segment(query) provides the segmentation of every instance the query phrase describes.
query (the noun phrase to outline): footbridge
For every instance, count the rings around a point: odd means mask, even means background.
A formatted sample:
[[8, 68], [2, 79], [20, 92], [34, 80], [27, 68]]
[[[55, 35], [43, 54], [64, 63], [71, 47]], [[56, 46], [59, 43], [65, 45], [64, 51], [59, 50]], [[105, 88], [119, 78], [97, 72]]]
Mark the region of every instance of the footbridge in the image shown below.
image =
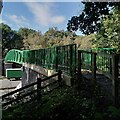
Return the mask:
[[[118, 99], [119, 87], [120, 87], [119, 83], [120, 77], [120, 56], [119, 52], [118, 54], [115, 53], [115, 49], [111, 48], [101, 48], [89, 50], [77, 50], [76, 44], [69, 44], [71, 45], [57, 46], [52, 48], [48, 48], [35, 50], [22, 50], [22, 51], [14, 49], [10, 50], [7, 54], [4, 59], [5, 62], [10, 63], [16, 63], [22, 65], [22, 80], [23, 86], [30, 83], [35, 82], [38, 77], [49, 76], [56, 73], [59, 70], [61, 70], [63, 74], [63, 79], [65, 79], [65, 83], [68, 85], [72, 85], [74, 82], [72, 78], [77, 74], [79, 79], [83, 76], [87, 77], [87, 78], [99, 83], [106, 88], [106, 86], [110, 86], [108, 92], [109, 90], [112, 95], [112, 96], [117, 97], [116, 99]], [[84, 74], [86, 70], [89, 71], [89, 74]], [[106, 77], [110, 79], [109, 80], [107, 79], [106, 81], [105, 77]], [[98, 73], [102, 75], [101, 79], [99, 74]], [[103, 75], [105, 76], [104, 78]]]

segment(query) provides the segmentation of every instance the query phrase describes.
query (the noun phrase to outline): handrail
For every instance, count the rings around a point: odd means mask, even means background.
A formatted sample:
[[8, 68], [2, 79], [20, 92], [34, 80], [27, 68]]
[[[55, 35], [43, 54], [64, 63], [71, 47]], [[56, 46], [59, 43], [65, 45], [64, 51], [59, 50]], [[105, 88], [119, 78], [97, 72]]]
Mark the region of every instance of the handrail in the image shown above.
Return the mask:
[[21, 96], [16, 99], [14, 99], [5, 103], [2, 104], [2, 106], [5, 106], [10, 104], [14, 102], [23, 98], [36, 92], [38, 90], [34, 90], [32, 91], [27, 93], [22, 96]]
[[[2, 106], [4, 107], [13, 103], [14, 102], [19, 100], [25, 98], [25, 97], [35, 93], [36, 92], [37, 92], [37, 96], [39, 96], [40, 98], [41, 94], [41, 90], [49, 86], [58, 82], [58, 85], [61, 86], [61, 77], [62, 71], [60, 70], [59, 69], [58, 73], [55, 74], [43, 79], [39, 78], [38, 77], [37, 82], [31, 83], [33, 84], [28, 85], [16, 90], [6, 94], [2, 96], [2, 99], [5, 99], [5, 97], [12, 95], [15, 93], [16, 93], [30, 87], [34, 85], [37, 85], [37, 89], [31, 90], [31, 91], [24, 94], [16, 97], [16, 98], [6, 102], [4, 103], [3, 101]], [[51, 78], [56, 77], [54, 76], [58, 76], [58, 80], [48, 84], [49, 85], [43, 86], [41, 86], [41, 82], [43, 82], [49, 80]]]
[[3, 95], [0, 97], [4, 98], [10, 95], [12, 95], [25, 89], [35, 85], [37, 84], [37, 82], [33, 82], [35, 83], [32, 83], [23, 87], [13, 91]]
[[[32, 83], [23, 87], [9, 93], [5, 94], [1, 96], [3, 99], [6, 97], [14, 94], [21, 91], [30, 87], [38, 84], [38, 80], [37, 82]], [[60, 70], [59, 72], [46, 78], [40, 80], [42, 81], [39, 82], [43, 82], [50, 79], [51, 78], [56, 76], [62, 73], [61, 72]]]
[[73, 76], [74, 73], [69, 69], [69, 67], [71, 68], [73, 65], [75, 70], [76, 68], [76, 44], [70, 44], [68, 45], [61, 46], [57, 46], [50, 48], [39, 49], [33, 50], [21, 50], [13, 49], [8, 52], [5, 57], [4, 61], [7, 62], [12, 62], [20, 64], [24, 64], [24, 63], [28, 64], [32, 64], [49, 69], [55, 69], [57, 71], [59, 69], [61, 69], [58, 65], [61, 64], [61, 65], [64, 64], [68, 67], [66, 68], [68, 69], [62, 68], [62, 71], [63, 71], [72, 76]]

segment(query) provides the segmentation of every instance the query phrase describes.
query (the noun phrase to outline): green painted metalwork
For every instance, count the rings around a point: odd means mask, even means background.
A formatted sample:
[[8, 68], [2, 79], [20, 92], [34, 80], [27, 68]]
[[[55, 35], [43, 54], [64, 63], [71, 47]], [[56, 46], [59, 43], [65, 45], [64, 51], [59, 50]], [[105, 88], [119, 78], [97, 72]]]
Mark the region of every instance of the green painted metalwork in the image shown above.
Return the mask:
[[24, 63], [23, 62], [23, 51], [18, 50], [14, 49], [10, 50], [7, 54], [4, 59], [5, 62], [14, 62], [20, 64]]
[[22, 76], [22, 70], [19, 68], [13, 68], [9, 69], [6, 69], [6, 77], [9, 78], [21, 78]]
[[117, 50], [114, 48], [96, 48], [91, 51], [98, 53], [97, 54], [96, 58], [97, 68], [98, 71], [103, 71], [109, 74], [112, 74], [112, 70], [111, 61], [113, 59], [108, 56], [105, 55], [108, 54], [112, 54], [116, 53]]
[[[34, 64], [38, 66], [41, 66], [48, 69], [52, 69], [57, 70], [55, 71], [61, 70], [66, 73], [72, 76], [73, 76], [76, 70], [77, 64], [80, 61], [77, 61], [77, 55], [76, 44], [69, 44], [71, 45], [58, 46], [50, 48], [41, 49], [35, 50], [24, 50], [22, 51], [14, 49], [10, 50], [5, 57], [4, 61], [7, 62], [14, 62], [20, 64], [25, 63], [30, 64]], [[115, 49], [111, 48], [95, 48], [97, 49], [85, 50], [80, 50], [85, 52], [82, 52], [82, 67], [85, 69], [91, 70], [91, 68], [92, 62], [91, 64], [92, 58], [92, 52], [96, 52], [100, 54], [98, 55], [97, 53], [96, 63], [99, 70], [107, 71], [111, 72], [111, 59], [103, 55], [105, 54], [110, 54], [115, 52]], [[102, 55], [100, 55], [101, 53]]]
[[92, 52], [96, 52], [97, 53], [96, 60], [96, 66], [98, 71], [102, 71], [107, 73], [110, 74], [112, 73], [111, 59], [113, 59], [109, 57], [109, 55], [115, 53], [116, 51], [116, 49], [112, 48], [94, 48], [96, 49], [86, 50], [81, 50], [82, 52], [82, 57], [81, 55], [82, 59], [81, 57], [82, 63], [82, 68], [84, 69], [91, 70], [92, 68]]
[[14, 62], [20, 64], [25, 63], [30, 64], [34, 64], [38, 66], [41, 66], [48, 69], [55, 69], [56, 71], [61, 70], [70, 75], [73, 75], [75, 73], [76, 67], [76, 44], [69, 44], [71, 45], [58, 46], [50, 48], [41, 49], [35, 50], [24, 50], [22, 51], [14, 49], [10, 50], [5, 57], [4, 61], [7, 62]]
[[45, 68], [51, 69], [55, 69], [57, 71], [58, 69], [63, 71], [68, 74], [73, 75], [73, 68], [75, 72], [76, 68], [76, 44], [70, 44], [72, 45], [58, 46], [50, 48], [34, 50], [24, 50], [23, 53], [23, 62], [25, 63], [32, 64], [36, 64], [37, 66], [41, 66]]
[[111, 54], [116, 52], [117, 50], [114, 48], [96, 48], [92, 49], [92, 53], [93, 52], [100, 53], [98, 52], [102, 53], [106, 53]]

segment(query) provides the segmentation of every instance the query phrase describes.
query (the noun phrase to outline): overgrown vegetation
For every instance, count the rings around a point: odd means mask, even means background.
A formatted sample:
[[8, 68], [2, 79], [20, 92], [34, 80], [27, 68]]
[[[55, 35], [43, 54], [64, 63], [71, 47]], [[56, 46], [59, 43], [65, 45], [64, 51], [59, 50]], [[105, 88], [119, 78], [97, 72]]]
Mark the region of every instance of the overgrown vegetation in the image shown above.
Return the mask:
[[120, 12], [119, 8], [116, 7], [111, 13], [111, 15], [107, 15], [103, 20], [100, 25], [101, 26], [99, 32], [94, 36], [96, 37], [93, 41], [94, 47], [105, 47], [116, 48], [119, 52], [120, 48], [120, 39], [119, 41], [120, 37], [120, 21], [119, 23], [120, 19]]
[[22, 120], [26, 119], [43, 120], [104, 120], [118, 120], [120, 116], [120, 109], [110, 106], [110, 102], [108, 105], [108, 102], [104, 95], [99, 86], [96, 85], [95, 87], [87, 80], [84, 79], [83, 81], [73, 87], [70, 87], [64, 86], [53, 91], [48, 94], [42, 96], [41, 100], [37, 101], [35, 97], [30, 103], [27, 103], [20, 105], [15, 106], [4, 111], [3, 112], [3, 118], [2, 120]]

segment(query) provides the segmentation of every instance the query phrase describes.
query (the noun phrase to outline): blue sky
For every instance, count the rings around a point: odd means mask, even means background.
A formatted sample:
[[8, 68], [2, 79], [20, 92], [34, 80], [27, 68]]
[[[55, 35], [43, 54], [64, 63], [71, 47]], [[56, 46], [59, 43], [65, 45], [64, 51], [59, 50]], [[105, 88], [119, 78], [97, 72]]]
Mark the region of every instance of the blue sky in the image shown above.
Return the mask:
[[[75, 2], [4, 2], [3, 6], [2, 15], [2, 22], [8, 24], [12, 29], [17, 30], [21, 27], [25, 27], [41, 31], [43, 33], [47, 31], [50, 27], [56, 27], [60, 30], [66, 30], [67, 23], [70, 18], [75, 15], [79, 15], [82, 11], [83, 7], [81, 3]], [[81, 32], [77, 32], [77, 34], [81, 34]]]

